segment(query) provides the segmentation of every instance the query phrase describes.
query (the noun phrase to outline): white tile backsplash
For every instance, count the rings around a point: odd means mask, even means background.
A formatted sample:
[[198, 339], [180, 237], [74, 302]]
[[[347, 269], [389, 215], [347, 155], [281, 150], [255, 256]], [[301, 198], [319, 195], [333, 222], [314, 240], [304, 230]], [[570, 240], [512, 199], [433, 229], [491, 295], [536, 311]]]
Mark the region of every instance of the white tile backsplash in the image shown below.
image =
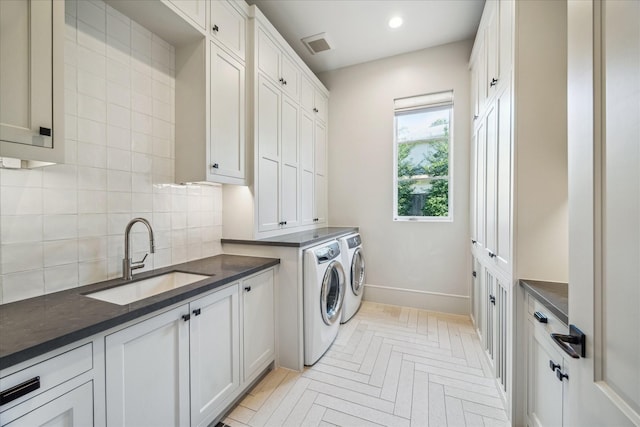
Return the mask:
[[[144, 271], [220, 253], [222, 194], [219, 186], [183, 186], [172, 184], [174, 175], [175, 48], [101, 1], [84, 1], [66, 0], [65, 81], [65, 123], [66, 163], [33, 170], [0, 169], [0, 303], [6, 303], [120, 276], [124, 249], [124, 231], [128, 221], [137, 216], [148, 218], [154, 228], [156, 252], [147, 258]], [[133, 259], [141, 259], [148, 249], [148, 237], [144, 227], [134, 227], [131, 240]]]

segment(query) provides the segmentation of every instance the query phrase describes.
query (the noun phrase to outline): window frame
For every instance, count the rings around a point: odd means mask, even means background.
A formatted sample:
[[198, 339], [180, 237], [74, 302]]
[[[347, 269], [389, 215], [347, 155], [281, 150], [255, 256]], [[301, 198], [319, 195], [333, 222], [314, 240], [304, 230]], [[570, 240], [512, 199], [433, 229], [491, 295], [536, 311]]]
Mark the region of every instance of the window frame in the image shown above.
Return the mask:
[[[392, 217], [394, 222], [453, 222], [454, 215], [453, 208], [453, 160], [454, 148], [453, 144], [454, 138], [454, 103], [453, 90], [424, 95], [395, 99], [393, 112], [394, 116], [393, 135], [393, 205]], [[443, 108], [447, 107], [449, 111], [448, 165], [448, 173], [447, 177], [448, 187], [448, 216], [404, 216], [398, 215], [398, 151], [400, 144], [397, 139], [398, 131], [398, 116], [409, 114], [413, 111], [417, 112]]]

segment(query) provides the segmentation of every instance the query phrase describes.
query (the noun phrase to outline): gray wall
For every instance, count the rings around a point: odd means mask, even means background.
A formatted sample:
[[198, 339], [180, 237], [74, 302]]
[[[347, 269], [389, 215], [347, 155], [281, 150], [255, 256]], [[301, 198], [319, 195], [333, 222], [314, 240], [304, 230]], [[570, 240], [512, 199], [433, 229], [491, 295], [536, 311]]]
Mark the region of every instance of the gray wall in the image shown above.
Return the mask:
[[[470, 40], [427, 49], [324, 73], [318, 76], [330, 90], [329, 145], [329, 224], [333, 226], [359, 225], [362, 234], [367, 264], [365, 299], [455, 313], [468, 313], [470, 277], [469, 232], [469, 199], [470, 79], [468, 64], [472, 44]], [[393, 199], [393, 99], [441, 91], [454, 89], [454, 117], [452, 153], [453, 222], [396, 222], [392, 221]]]

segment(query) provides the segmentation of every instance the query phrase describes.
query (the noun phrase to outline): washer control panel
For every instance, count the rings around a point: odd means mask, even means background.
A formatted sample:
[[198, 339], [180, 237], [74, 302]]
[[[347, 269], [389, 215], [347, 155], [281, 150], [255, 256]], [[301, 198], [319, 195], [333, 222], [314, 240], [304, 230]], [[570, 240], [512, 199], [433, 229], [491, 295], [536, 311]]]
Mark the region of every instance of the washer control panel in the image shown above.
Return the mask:
[[327, 262], [334, 259], [340, 255], [340, 250], [339, 246], [337, 242], [332, 242], [332, 243], [317, 249], [314, 252], [319, 264], [322, 263]]

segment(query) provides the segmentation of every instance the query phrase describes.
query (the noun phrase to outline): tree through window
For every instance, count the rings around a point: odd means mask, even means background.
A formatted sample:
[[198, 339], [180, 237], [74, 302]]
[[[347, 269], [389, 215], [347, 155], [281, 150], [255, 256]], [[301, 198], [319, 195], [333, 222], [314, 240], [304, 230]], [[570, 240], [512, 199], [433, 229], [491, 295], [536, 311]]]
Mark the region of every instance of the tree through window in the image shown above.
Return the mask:
[[452, 102], [452, 91], [443, 93], [433, 94], [395, 100], [395, 153], [394, 220], [447, 219], [451, 218], [450, 158]]

